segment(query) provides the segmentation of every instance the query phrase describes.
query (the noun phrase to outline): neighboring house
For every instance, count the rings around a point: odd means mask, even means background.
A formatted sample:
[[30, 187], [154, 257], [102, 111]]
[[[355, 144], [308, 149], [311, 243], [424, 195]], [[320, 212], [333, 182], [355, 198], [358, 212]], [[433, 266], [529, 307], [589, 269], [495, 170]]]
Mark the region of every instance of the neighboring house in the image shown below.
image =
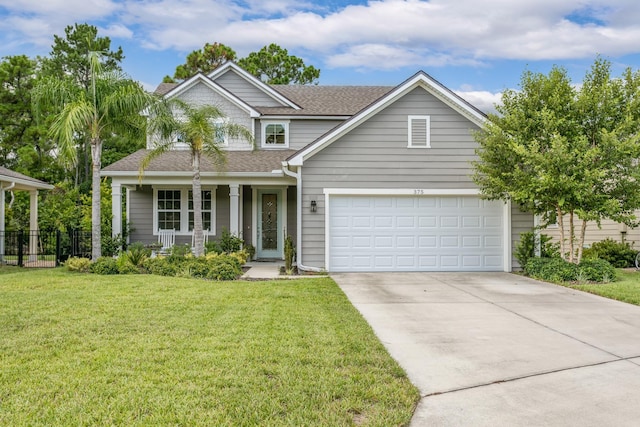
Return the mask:
[[[589, 247], [594, 243], [607, 239], [611, 239], [618, 242], [630, 242], [637, 250], [640, 243], [640, 227], [633, 228], [611, 220], [602, 220], [599, 227], [595, 221], [589, 221], [586, 229], [584, 246]], [[560, 231], [557, 224], [552, 224], [541, 230], [541, 233], [550, 236], [556, 241], [560, 241]], [[575, 219], [576, 235], [576, 239], [578, 239], [582, 220]], [[568, 222], [568, 217], [565, 218], [565, 231], [568, 235], [568, 228], [566, 225]], [[640, 219], [640, 210], [636, 214]], [[567, 240], [568, 236], [564, 238]]]
[[[9, 191], [29, 191], [30, 195], [30, 230], [38, 230], [38, 191], [45, 189], [53, 189], [53, 186], [42, 181], [30, 177], [0, 166], [0, 262], [4, 261], [5, 249], [5, 194]], [[30, 241], [30, 253], [36, 253], [35, 249], [37, 242], [34, 237]]]
[[[266, 85], [230, 61], [206, 76], [199, 74], [178, 85], [161, 84], [156, 91], [168, 98], [177, 97], [194, 104], [213, 104], [223, 109], [230, 120], [247, 126], [255, 135], [256, 149], [243, 141], [225, 140], [227, 163], [221, 166], [206, 160], [202, 165], [204, 228], [209, 230], [210, 240], [226, 229], [255, 246], [257, 259], [283, 259], [284, 238], [290, 234], [295, 241], [299, 269], [347, 271], [512, 271], [514, 240], [533, 227], [533, 217], [506, 203], [482, 200], [470, 176], [477, 145], [472, 134], [484, 123], [485, 115], [423, 72], [419, 72], [397, 87]], [[176, 149], [151, 162], [139, 183], [138, 167], [148, 151], [143, 149], [105, 168], [102, 173], [112, 179], [114, 217], [113, 233], [122, 233], [122, 194], [126, 194], [126, 217], [131, 228], [130, 241], [156, 242], [159, 229], [176, 229], [176, 243], [191, 243], [193, 217], [190, 196], [192, 170], [189, 151]]]

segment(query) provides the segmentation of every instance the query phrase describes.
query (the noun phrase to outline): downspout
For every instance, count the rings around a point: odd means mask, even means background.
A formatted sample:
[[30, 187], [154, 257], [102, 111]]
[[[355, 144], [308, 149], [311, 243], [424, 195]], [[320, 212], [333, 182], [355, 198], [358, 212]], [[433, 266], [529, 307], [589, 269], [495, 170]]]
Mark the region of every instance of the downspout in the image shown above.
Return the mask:
[[297, 180], [296, 193], [296, 210], [297, 222], [296, 226], [297, 230], [297, 236], [296, 240], [297, 250], [297, 266], [299, 270], [317, 272], [323, 272], [323, 269], [316, 267], [306, 266], [302, 264], [302, 177], [300, 173], [296, 173], [291, 171], [287, 162], [283, 160], [282, 165], [282, 170], [284, 174]]

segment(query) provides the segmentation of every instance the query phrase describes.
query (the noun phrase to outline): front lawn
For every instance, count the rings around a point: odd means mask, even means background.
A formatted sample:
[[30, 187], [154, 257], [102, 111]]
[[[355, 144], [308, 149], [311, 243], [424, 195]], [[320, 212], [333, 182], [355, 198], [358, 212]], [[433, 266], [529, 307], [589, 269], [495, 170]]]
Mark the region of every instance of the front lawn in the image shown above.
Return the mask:
[[640, 305], [640, 271], [617, 269], [617, 281], [604, 284], [596, 284], [570, 285], [570, 287], [595, 294], [605, 297], [633, 304]]
[[280, 425], [331, 426], [395, 426], [408, 424], [419, 395], [399, 366], [393, 361], [367, 324], [330, 278], [259, 282], [218, 282], [148, 275], [101, 276], [70, 273], [60, 269], [26, 270], [0, 267], [0, 425], [181, 425], [274, 426]]

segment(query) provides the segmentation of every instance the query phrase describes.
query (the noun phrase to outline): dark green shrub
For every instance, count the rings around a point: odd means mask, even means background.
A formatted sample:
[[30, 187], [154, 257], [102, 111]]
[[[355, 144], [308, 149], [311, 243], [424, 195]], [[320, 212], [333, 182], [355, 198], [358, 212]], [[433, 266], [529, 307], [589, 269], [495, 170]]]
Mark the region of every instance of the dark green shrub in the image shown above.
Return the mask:
[[620, 268], [634, 267], [635, 258], [637, 253], [628, 242], [617, 242], [611, 239], [605, 239], [605, 240], [598, 242], [592, 244], [591, 248], [585, 249], [583, 253], [583, 258], [598, 258], [608, 261], [613, 267]]
[[[219, 255], [215, 257], [205, 258], [203, 257], [190, 259], [186, 266], [188, 266], [191, 277], [212, 280], [236, 280], [242, 273], [241, 265], [237, 257], [229, 255]], [[184, 266], [182, 271], [185, 271]]]
[[177, 262], [171, 263], [168, 258], [156, 257], [158, 258], [150, 258], [146, 259], [143, 263], [143, 267], [145, 271], [151, 274], [163, 276], [174, 276], [178, 273], [179, 263]]
[[90, 272], [91, 260], [87, 258], [71, 257], [63, 264], [68, 271], [84, 273]]
[[524, 270], [527, 275], [542, 280], [553, 282], [568, 282], [576, 280], [578, 272], [578, 267], [576, 264], [570, 263], [560, 258], [536, 258], [530, 258], [525, 266]]
[[128, 246], [128, 250], [124, 254], [125, 258], [135, 267], [141, 267], [143, 263], [147, 258], [151, 256], [151, 249], [147, 248], [142, 242], [136, 242]]
[[221, 252], [226, 253], [236, 252], [241, 250], [244, 242], [241, 238], [232, 234], [225, 228], [224, 228], [219, 239], [218, 244]]
[[[531, 231], [527, 232], [521, 233], [519, 241], [515, 248], [514, 255], [522, 268], [526, 265], [530, 258], [536, 257], [535, 250], [535, 233]], [[559, 257], [559, 243], [553, 243], [551, 237], [544, 234], [540, 234], [540, 258], [552, 258]]]
[[602, 283], [607, 283], [616, 279], [616, 270], [608, 261], [601, 259], [583, 259], [579, 265], [577, 278], [581, 280]]
[[91, 264], [90, 268], [90, 272], [95, 274], [106, 275], [112, 275], [119, 274], [119, 271], [116, 259], [109, 257], [99, 257], [95, 262]]
[[289, 234], [285, 239], [284, 249], [285, 271], [287, 274], [291, 274], [293, 267], [293, 263], [296, 253], [292, 238]]

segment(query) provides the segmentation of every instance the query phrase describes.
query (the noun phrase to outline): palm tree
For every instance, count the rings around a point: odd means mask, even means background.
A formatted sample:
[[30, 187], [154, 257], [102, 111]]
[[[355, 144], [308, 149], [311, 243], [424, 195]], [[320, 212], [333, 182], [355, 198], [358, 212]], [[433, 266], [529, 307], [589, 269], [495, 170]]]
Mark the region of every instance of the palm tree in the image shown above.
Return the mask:
[[83, 137], [88, 138], [91, 147], [92, 169], [92, 261], [98, 259], [101, 255], [100, 175], [103, 139], [114, 134], [136, 138], [144, 133], [144, 121], [140, 114], [155, 98], [147, 93], [138, 83], [130, 79], [120, 71], [101, 72], [101, 52], [89, 52], [90, 68], [90, 84], [87, 89], [69, 79], [45, 78], [35, 87], [33, 94], [33, 102], [37, 117], [54, 110], [53, 121], [49, 131], [51, 137], [58, 142], [59, 157], [76, 165], [77, 160], [76, 147], [78, 139]]
[[149, 134], [158, 139], [154, 141], [155, 146], [143, 160], [140, 166], [140, 177], [145, 169], [153, 159], [170, 150], [179, 142], [187, 145], [191, 153], [193, 174], [192, 179], [192, 190], [194, 217], [193, 231], [195, 240], [195, 256], [204, 255], [204, 246], [202, 212], [202, 200], [200, 171], [201, 159], [203, 155], [214, 157], [217, 163], [224, 164], [225, 154], [220, 145], [225, 138], [243, 139], [254, 145], [254, 140], [251, 131], [244, 126], [227, 122], [225, 114], [218, 108], [212, 105], [194, 106], [175, 98], [167, 101], [167, 108], [155, 111], [149, 122]]

